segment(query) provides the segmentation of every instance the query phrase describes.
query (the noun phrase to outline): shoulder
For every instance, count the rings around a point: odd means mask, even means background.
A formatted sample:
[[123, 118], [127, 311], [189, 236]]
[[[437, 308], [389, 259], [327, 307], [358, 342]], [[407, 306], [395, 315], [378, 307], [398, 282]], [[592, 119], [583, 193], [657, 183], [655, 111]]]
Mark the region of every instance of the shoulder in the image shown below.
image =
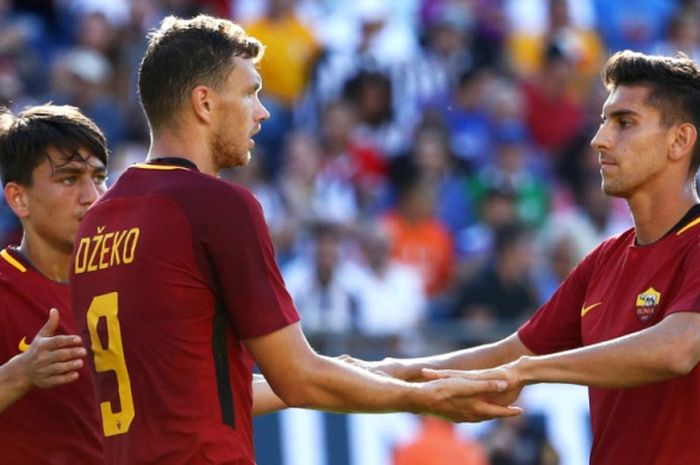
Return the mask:
[[203, 173], [186, 170], [179, 170], [167, 173], [171, 178], [168, 182], [156, 188], [152, 193], [160, 194], [174, 201], [189, 214], [196, 216], [203, 214], [224, 213], [242, 209], [259, 208], [259, 204], [252, 193], [248, 189]]
[[0, 252], [0, 290], [5, 289], [9, 286], [14, 285], [14, 286], [21, 285], [27, 281], [28, 271], [27, 267], [7, 249], [2, 249]]
[[625, 248], [634, 244], [635, 236], [634, 228], [631, 228], [621, 233], [611, 236], [601, 242], [599, 246], [594, 249], [590, 254], [608, 254], [620, 248]]

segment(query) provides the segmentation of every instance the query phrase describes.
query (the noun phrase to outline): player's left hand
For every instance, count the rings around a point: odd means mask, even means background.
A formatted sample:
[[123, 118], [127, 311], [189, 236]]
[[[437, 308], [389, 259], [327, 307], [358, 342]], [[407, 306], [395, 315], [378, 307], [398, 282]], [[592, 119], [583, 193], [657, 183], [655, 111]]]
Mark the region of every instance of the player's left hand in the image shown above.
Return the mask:
[[19, 362], [20, 373], [29, 387], [34, 386], [41, 388], [48, 388], [74, 381], [79, 377], [78, 371], [83, 365], [83, 359], [86, 355], [86, 350], [81, 344], [81, 338], [76, 335], [54, 335], [58, 328], [59, 318], [58, 309], [50, 309], [49, 317], [44, 325], [37, 333], [26, 351], [16, 356], [16, 362]]

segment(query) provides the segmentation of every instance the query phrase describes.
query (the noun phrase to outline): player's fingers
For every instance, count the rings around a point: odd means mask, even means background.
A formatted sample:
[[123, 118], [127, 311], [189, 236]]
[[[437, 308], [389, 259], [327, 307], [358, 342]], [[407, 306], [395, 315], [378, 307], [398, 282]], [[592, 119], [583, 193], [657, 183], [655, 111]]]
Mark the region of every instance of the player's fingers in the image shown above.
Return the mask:
[[523, 413], [523, 409], [521, 407], [513, 406], [502, 406], [479, 400], [478, 405], [474, 408], [479, 412], [477, 420], [478, 421], [494, 418], [518, 416]]
[[[421, 373], [424, 379], [428, 380], [432, 380], [446, 378], [465, 378], [465, 371], [459, 370], [438, 370], [426, 368], [422, 368]], [[471, 375], [469, 378], [472, 379]]]
[[498, 392], [502, 392], [508, 388], [508, 383], [503, 380], [460, 380], [462, 385], [462, 391], [464, 395], [471, 396], [478, 394], [482, 394]]
[[368, 362], [358, 359], [346, 354], [345, 354], [338, 356], [338, 359], [346, 363], [363, 368], [368, 368], [369, 366]]
[[467, 371], [463, 370], [437, 370], [424, 368], [420, 371], [424, 379], [429, 380], [448, 378], [476, 380], [508, 379], [505, 371], [496, 369], [482, 370], [471, 370]]
[[72, 371], [60, 374], [44, 378], [39, 382], [36, 383], [37, 386], [41, 388], [49, 388], [72, 382], [79, 378], [79, 373], [76, 371]]
[[78, 346], [82, 347], [81, 343], [82, 341], [80, 337], [76, 335], [58, 335], [44, 338], [40, 340], [38, 348], [40, 348], [44, 350], [53, 351], [60, 349], [69, 347]]
[[77, 359], [81, 359], [87, 355], [85, 348], [81, 347], [72, 347], [70, 348], [64, 348], [55, 350], [54, 349], [50, 355], [52, 362], [62, 362]]
[[44, 379], [68, 373], [80, 369], [83, 364], [83, 359], [75, 359], [67, 361], [51, 363], [37, 370], [37, 379]]
[[48, 337], [53, 336], [58, 328], [59, 318], [58, 310], [55, 308], [51, 308], [49, 312], [49, 316], [46, 322], [38, 332], [36, 336]]

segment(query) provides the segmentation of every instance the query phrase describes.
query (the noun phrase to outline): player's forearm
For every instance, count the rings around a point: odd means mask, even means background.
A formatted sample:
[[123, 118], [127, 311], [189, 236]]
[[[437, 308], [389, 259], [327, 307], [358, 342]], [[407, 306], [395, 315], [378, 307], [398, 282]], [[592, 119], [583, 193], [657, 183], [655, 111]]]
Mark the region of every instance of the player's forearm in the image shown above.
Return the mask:
[[445, 369], [458, 370], [470, 370], [490, 368], [502, 365], [518, 359], [522, 356], [532, 354], [520, 340], [516, 332], [510, 336], [498, 342], [478, 346], [449, 353], [426, 357], [402, 360], [396, 360], [403, 365], [401, 369], [404, 375], [401, 379], [422, 379], [421, 368], [427, 368], [441, 370]]
[[580, 384], [597, 387], [618, 388], [632, 387], [653, 382], [662, 381], [687, 374], [697, 363], [700, 358], [700, 315], [690, 314], [677, 314], [669, 317], [654, 327], [619, 338], [582, 348], [544, 356], [531, 357], [525, 356], [512, 364], [516, 374], [524, 384], [546, 382]]
[[0, 413], [26, 394], [31, 387], [31, 384], [20, 368], [21, 360], [16, 355], [0, 367]]
[[309, 377], [299, 376], [304, 379], [285, 399], [290, 406], [313, 408], [335, 411], [362, 411], [366, 412], [391, 411], [407, 411], [417, 413], [425, 411], [418, 406], [427, 402], [421, 397], [420, 386], [394, 379], [377, 375], [362, 369], [348, 365], [337, 360], [319, 355], [313, 366], [308, 367]]
[[287, 408], [287, 404], [273, 392], [266, 379], [261, 375], [255, 374], [253, 381], [253, 415], [260, 415], [277, 411]]

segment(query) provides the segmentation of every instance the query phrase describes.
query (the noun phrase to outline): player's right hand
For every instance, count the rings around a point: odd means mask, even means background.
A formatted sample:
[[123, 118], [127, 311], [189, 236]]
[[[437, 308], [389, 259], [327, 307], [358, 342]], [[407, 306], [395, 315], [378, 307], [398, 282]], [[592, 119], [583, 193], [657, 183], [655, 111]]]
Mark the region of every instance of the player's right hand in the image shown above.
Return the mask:
[[20, 372], [25, 378], [25, 382], [30, 386], [35, 386], [41, 388], [48, 388], [75, 381], [79, 376], [78, 371], [83, 365], [83, 359], [87, 354], [86, 350], [81, 344], [81, 338], [76, 335], [55, 335], [59, 321], [58, 309], [52, 308], [49, 313], [49, 317], [45, 324], [37, 333], [26, 351], [16, 356], [16, 361], [20, 363]]
[[516, 406], [508, 405], [500, 405], [488, 398], [508, 390], [508, 383], [502, 380], [476, 380], [457, 377], [447, 377], [419, 384], [426, 391], [430, 400], [427, 411], [420, 413], [437, 415], [455, 422], [477, 422], [497, 418], [522, 415], [522, 409]]

